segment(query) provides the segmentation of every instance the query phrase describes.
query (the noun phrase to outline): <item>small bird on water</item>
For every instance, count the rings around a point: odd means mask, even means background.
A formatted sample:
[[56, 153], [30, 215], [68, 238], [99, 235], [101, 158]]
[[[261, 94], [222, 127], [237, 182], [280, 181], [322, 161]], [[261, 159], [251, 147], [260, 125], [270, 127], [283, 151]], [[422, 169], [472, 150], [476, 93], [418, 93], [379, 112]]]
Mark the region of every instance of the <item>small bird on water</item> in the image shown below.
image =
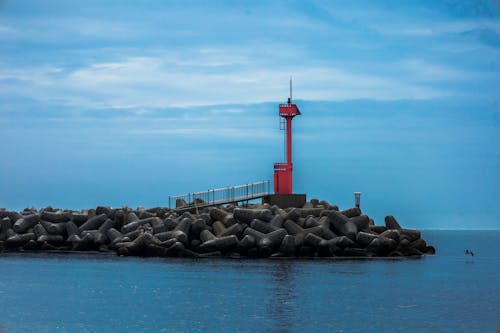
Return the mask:
[[470, 250], [466, 249], [465, 252], [466, 256], [468, 254], [472, 256], [474, 256], [474, 254], [472, 250]]

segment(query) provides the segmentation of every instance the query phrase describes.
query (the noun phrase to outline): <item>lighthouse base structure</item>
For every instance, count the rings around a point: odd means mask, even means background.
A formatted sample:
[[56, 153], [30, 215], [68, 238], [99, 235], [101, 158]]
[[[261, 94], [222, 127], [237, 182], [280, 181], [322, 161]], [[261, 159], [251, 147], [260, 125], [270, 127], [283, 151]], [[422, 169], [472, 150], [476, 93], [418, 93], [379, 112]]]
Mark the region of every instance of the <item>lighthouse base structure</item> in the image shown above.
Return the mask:
[[270, 195], [262, 197], [262, 203], [267, 203], [271, 205], [276, 205], [281, 208], [286, 209], [284, 208], [295, 207], [300, 208], [304, 206], [307, 200], [306, 198], [306, 194], [274, 194]]
[[274, 190], [275, 194], [292, 194], [292, 165], [287, 163], [274, 163]]

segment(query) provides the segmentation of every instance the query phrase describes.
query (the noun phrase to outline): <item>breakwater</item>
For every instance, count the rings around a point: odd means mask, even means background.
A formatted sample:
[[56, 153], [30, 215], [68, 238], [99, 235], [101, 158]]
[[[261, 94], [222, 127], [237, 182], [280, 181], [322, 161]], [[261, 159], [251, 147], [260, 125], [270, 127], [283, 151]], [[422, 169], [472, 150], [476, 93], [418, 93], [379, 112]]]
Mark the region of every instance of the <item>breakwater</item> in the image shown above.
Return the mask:
[[350, 208], [342, 211], [335, 205], [313, 199], [302, 207], [282, 209], [268, 204], [259, 204], [244, 206], [228, 205], [181, 212], [162, 207], [148, 209], [138, 208], [134, 210], [127, 207], [115, 208], [100, 206], [95, 209], [77, 211], [54, 209], [49, 207], [38, 210], [26, 209], [20, 212], [0, 209], [0, 251], [89, 251], [114, 252], [119, 255], [173, 257], [369, 257], [412, 257], [435, 253], [434, 247], [428, 246], [418, 230], [402, 228], [396, 219], [390, 215], [385, 217], [384, 225], [376, 225], [372, 219], [358, 208]]

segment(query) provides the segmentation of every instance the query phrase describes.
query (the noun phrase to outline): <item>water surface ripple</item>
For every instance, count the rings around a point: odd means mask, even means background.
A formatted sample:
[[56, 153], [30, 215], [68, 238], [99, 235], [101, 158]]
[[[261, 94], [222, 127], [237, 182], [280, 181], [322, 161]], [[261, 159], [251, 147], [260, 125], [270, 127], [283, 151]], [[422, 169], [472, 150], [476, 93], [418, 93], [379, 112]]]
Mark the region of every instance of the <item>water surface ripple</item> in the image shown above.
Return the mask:
[[[438, 249], [438, 254], [419, 260], [346, 260], [341, 261], [307, 260], [144, 259], [109, 256], [36, 254], [0, 254], [0, 261], [0, 332], [275, 332], [500, 332], [500, 247], [498, 242], [500, 231], [423, 231], [423, 238]], [[465, 248], [475, 251], [474, 258], [463, 253]]]

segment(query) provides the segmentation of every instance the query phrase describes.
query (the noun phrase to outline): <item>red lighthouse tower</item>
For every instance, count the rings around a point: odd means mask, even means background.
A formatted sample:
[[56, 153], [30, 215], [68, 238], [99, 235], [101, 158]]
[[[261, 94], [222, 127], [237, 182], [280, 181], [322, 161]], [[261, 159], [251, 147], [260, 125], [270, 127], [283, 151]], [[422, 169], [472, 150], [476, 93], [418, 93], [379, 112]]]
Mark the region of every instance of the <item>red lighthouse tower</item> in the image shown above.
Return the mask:
[[301, 114], [297, 105], [292, 103], [292, 81], [290, 78], [290, 96], [287, 103], [279, 105], [279, 112], [281, 129], [285, 130], [285, 148], [286, 162], [274, 164], [274, 194], [267, 195], [263, 197], [262, 202], [272, 205], [276, 205], [282, 208], [295, 207], [303, 207], [306, 202], [306, 194], [294, 194], [292, 187], [292, 172], [293, 168], [292, 159], [292, 121], [294, 117]]
[[285, 149], [286, 157], [286, 163], [274, 163], [274, 190], [275, 194], [292, 194], [292, 173], [293, 169], [292, 158], [292, 121], [294, 117], [301, 114], [297, 105], [292, 103], [292, 82], [290, 79], [290, 95], [287, 104], [279, 104], [279, 116], [283, 118], [284, 122], [281, 122], [284, 126], [286, 141]]

